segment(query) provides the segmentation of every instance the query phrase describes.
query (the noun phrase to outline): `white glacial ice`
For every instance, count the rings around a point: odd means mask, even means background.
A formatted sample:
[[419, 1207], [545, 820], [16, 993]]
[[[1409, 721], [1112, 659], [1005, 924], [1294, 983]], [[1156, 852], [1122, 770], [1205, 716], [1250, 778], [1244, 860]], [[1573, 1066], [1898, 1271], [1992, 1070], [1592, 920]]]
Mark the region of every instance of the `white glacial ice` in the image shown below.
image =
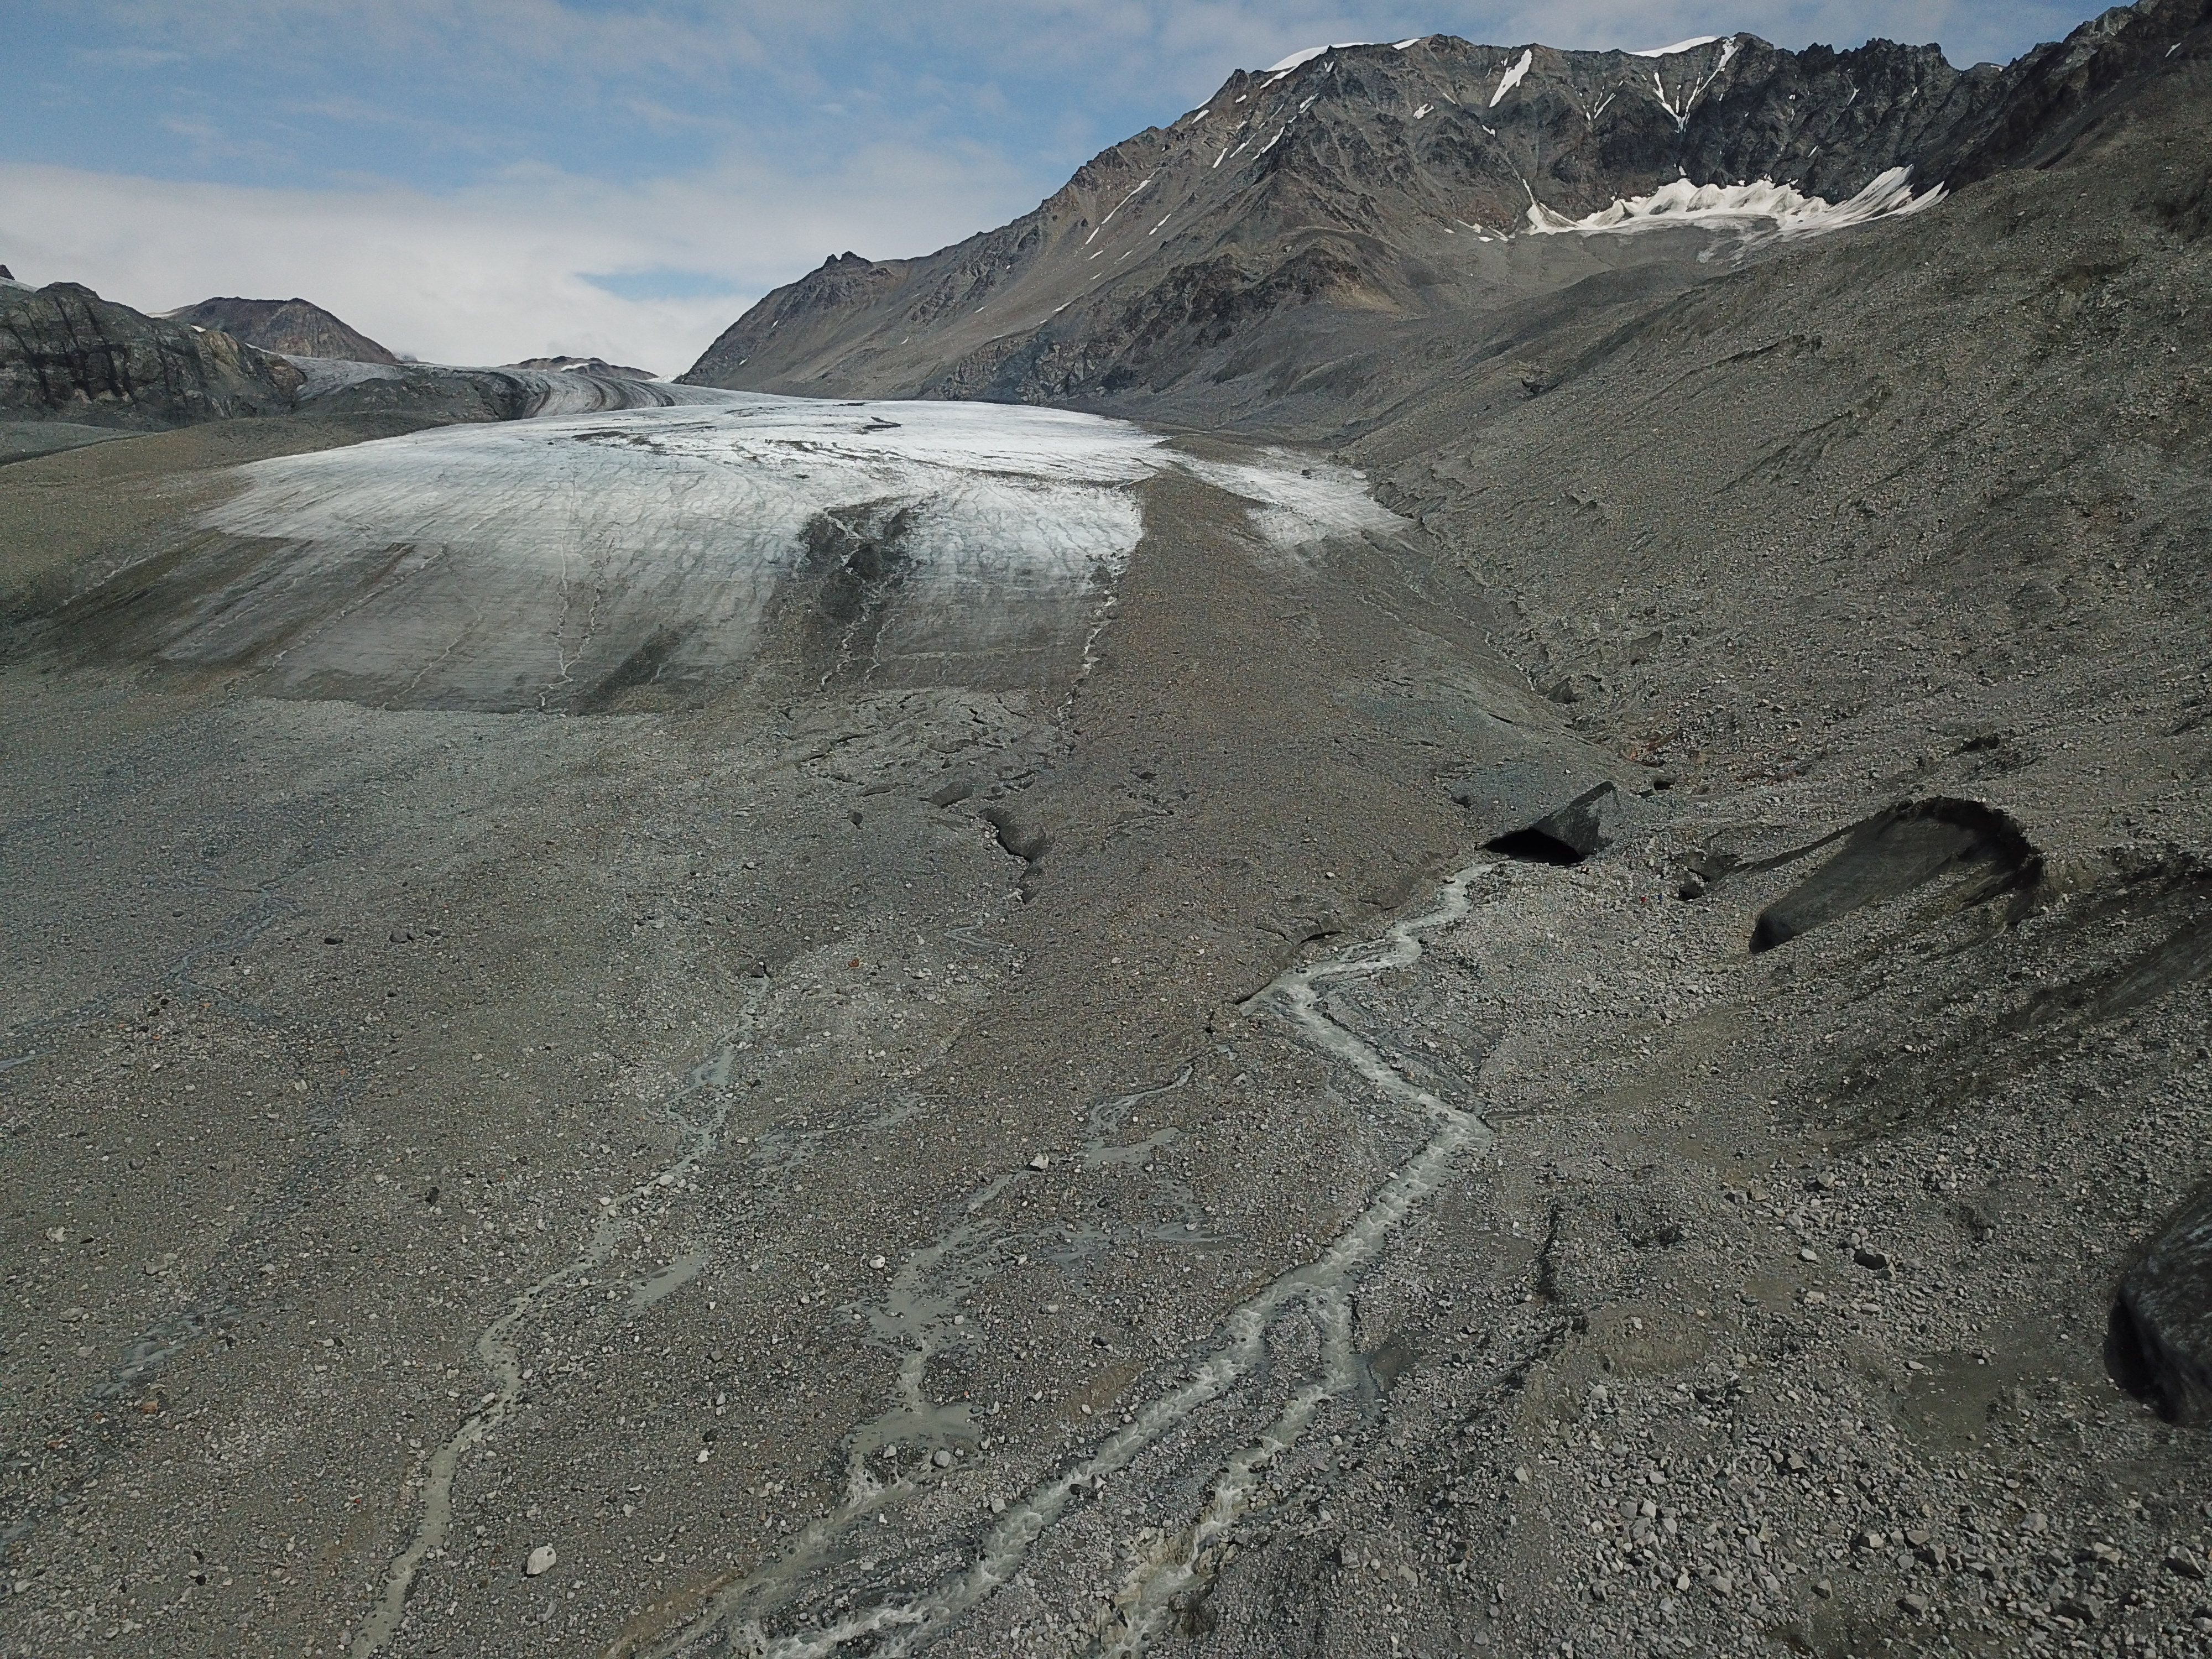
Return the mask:
[[1099, 617], [1144, 530], [1139, 483], [1178, 469], [1246, 500], [1257, 534], [1285, 553], [1335, 535], [1388, 532], [1400, 522], [1368, 498], [1358, 473], [1275, 450], [1245, 463], [1199, 462], [1133, 423], [1048, 409], [959, 402], [841, 402], [711, 392], [712, 403], [455, 427], [243, 467], [246, 488], [204, 515], [204, 527], [274, 545], [243, 574], [196, 599], [164, 653], [174, 660], [262, 665], [268, 690], [420, 707], [574, 707], [618, 670], [696, 678], [747, 660], [781, 584], [833, 569], [850, 550], [873, 545], [895, 566], [869, 649], [954, 678], [1018, 660], [1066, 664]]
[[1941, 201], [1946, 192], [1940, 185], [1916, 196], [1910, 185], [1911, 168], [1899, 167], [1884, 172], [1850, 200], [1836, 204], [1768, 179], [1747, 184], [1697, 185], [1680, 179], [1647, 196], [1619, 200], [1593, 214], [1573, 220], [1534, 202], [1528, 209], [1526, 231], [1540, 234], [1633, 233], [1673, 226], [1690, 226], [1711, 231], [1750, 233], [1784, 238], [1818, 234], [1919, 211]]

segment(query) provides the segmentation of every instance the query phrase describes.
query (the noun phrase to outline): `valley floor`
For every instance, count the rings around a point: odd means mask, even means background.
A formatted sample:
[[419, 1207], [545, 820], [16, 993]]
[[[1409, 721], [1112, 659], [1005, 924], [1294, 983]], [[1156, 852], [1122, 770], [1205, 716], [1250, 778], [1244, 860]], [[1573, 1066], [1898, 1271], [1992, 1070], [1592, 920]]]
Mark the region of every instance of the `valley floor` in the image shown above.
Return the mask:
[[[1413, 374], [1333, 453], [994, 410], [1036, 441], [953, 443], [890, 404], [808, 407], [770, 491], [732, 416], [673, 408], [425, 433], [398, 415], [279, 421], [120, 440], [0, 466], [0, 923], [5, 1316], [0, 1319], [0, 1654], [1542, 1655], [2200, 1653], [2212, 1647], [2212, 1484], [2189, 1373], [2120, 1310], [2119, 1291], [2200, 1192], [2212, 1097], [2212, 824], [2206, 821], [2206, 240], [2166, 197], [2186, 100], [1911, 218], [1719, 268], [1695, 287], [1548, 323]], [[792, 522], [738, 556], [715, 513], [756, 484]]]

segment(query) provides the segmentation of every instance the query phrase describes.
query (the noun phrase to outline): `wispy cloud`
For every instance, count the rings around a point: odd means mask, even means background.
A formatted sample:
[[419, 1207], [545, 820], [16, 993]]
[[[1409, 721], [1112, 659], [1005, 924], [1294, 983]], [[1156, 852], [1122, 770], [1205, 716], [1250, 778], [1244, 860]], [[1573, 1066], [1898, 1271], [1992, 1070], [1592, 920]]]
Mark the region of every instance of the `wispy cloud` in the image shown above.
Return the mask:
[[304, 190], [165, 181], [33, 165], [0, 163], [0, 256], [24, 281], [82, 280], [141, 309], [166, 310], [217, 294], [313, 298], [391, 348], [439, 362], [498, 362], [562, 351], [620, 358], [678, 373], [759, 293], [838, 250], [919, 252], [967, 234], [979, 212], [1003, 218], [1026, 204], [1011, 171], [991, 156], [948, 156], [876, 146], [848, 157], [833, 172], [802, 177], [737, 166], [628, 185], [532, 168], [458, 191]]

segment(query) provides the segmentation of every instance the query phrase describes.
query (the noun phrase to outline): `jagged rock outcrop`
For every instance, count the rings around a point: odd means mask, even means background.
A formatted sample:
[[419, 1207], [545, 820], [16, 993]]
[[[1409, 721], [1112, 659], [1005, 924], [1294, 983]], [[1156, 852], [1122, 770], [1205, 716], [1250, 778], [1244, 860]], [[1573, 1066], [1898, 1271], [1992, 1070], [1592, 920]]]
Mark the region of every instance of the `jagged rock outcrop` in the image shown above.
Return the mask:
[[0, 291], [0, 411], [16, 417], [53, 418], [100, 426], [154, 429], [211, 420], [289, 412], [305, 377], [292, 364], [218, 330], [201, 330], [107, 301], [83, 285], [61, 282], [35, 290], [12, 285]]
[[168, 313], [171, 319], [187, 325], [222, 331], [236, 339], [269, 351], [297, 356], [392, 364], [401, 359], [321, 307], [297, 297], [284, 301], [217, 296]]
[[[1479, 46], [1442, 34], [1390, 46], [1336, 47], [1273, 71], [1235, 74], [1202, 108], [1103, 152], [1041, 207], [1008, 225], [922, 258], [874, 263], [848, 252], [764, 298], [718, 339], [684, 379], [696, 384], [815, 394], [957, 397], [1142, 407], [1146, 396], [1258, 375], [1279, 386], [1286, 362], [1316, 374], [1312, 348], [1270, 349], [1309, 307], [1367, 329], [1534, 301], [1585, 281], [1689, 281], [1709, 237], [1535, 234], [1678, 185], [1776, 183], [1796, 194], [1750, 204], [1736, 228], [1805, 198], [1839, 204], [1875, 187], [1869, 213], [1913, 204], [1913, 191], [1972, 181], [2063, 142], [2066, 124], [2203, 21], [2206, 0], [2146, 0], [2109, 13], [2006, 67], [1953, 68], [1937, 48], [1875, 41], [1853, 51], [1786, 51], [1748, 35], [1722, 37], [1653, 55]], [[1675, 211], [1643, 215], [1642, 223], [1681, 222]]]

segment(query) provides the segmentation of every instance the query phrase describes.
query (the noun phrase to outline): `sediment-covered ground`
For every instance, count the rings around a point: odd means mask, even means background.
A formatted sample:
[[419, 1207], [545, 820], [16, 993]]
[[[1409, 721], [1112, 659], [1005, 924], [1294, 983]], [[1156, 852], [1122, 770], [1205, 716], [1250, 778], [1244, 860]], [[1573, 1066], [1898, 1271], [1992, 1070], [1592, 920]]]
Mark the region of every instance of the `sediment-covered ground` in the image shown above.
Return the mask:
[[1911, 215], [1791, 246], [1722, 230], [1665, 283], [1587, 291], [1402, 351], [1361, 326], [1335, 441], [1300, 448], [1040, 411], [732, 398], [435, 431], [400, 413], [297, 416], [128, 438], [0, 466], [0, 889], [7, 1316], [0, 1322], [1, 1653], [1232, 1655], [2201, 1652], [2212, 1642], [2212, 1522], [2187, 1238], [2212, 1107], [2207, 928], [2203, 45], [2045, 154]]

